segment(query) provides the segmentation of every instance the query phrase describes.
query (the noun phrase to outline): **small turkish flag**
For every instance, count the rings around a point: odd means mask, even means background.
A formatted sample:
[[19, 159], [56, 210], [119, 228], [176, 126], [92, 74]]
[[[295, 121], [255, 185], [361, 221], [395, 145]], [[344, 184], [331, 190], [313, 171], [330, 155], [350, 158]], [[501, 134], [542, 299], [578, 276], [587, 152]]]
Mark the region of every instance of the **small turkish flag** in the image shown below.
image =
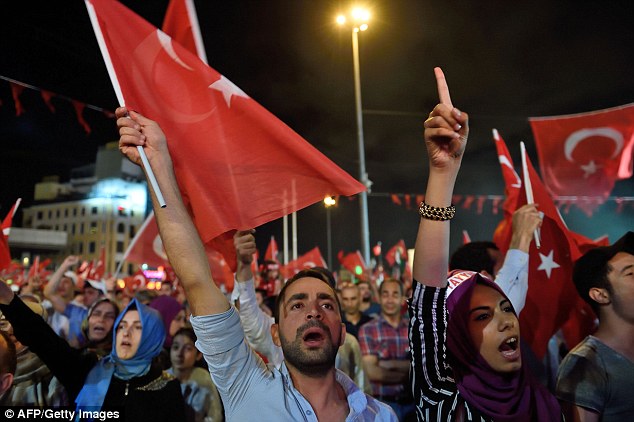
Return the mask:
[[298, 272], [306, 268], [321, 267], [326, 268], [327, 265], [322, 256], [318, 247], [315, 247], [305, 254], [290, 262], [281, 268], [281, 273], [285, 279], [290, 278]]
[[8, 269], [11, 263], [11, 259], [10, 250], [8, 242], [9, 237], [12, 225], [12, 220], [21, 202], [21, 198], [19, 198], [12, 207], [2, 222], [1, 226], [2, 230], [2, 234], [0, 234], [0, 270]]

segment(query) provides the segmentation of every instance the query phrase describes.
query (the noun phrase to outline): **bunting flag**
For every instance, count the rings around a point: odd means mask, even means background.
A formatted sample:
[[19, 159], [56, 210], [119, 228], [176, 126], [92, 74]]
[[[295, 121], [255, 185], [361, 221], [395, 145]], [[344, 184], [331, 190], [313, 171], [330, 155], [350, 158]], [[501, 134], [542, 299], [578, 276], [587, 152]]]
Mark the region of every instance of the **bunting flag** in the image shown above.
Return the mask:
[[553, 195], [583, 196], [598, 197], [600, 201], [577, 202], [576, 205], [590, 216], [596, 207], [610, 195], [616, 181], [626, 179], [633, 176], [634, 129], [634, 103], [618, 107], [573, 115], [533, 118], [529, 119], [535, 140], [541, 170], [545, 184]]
[[323, 258], [318, 247], [315, 247], [303, 255], [281, 267], [280, 272], [285, 279], [290, 278], [298, 272], [304, 269], [316, 267], [320, 267], [327, 268], [327, 264]]
[[[89, 125], [83, 116], [84, 109], [87, 108], [103, 113], [108, 118], [114, 118], [114, 112], [96, 106], [84, 103], [62, 95], [40, 88], [0, 75], [0, 80], [4, 80], [8, 82], [10, 86], [16, 112], [16, 116], [19, 116], [26, 111], [21, 101], [20, 96], [25, 88], [40, 92], [41, 97], [46, 106], [52, 113], [56, 113], [56, 109], [52, 102], [53, 97], [59, 98], [71, 103], [74, 107], [79, 123], [88, 134], [91, 130]], [[0, 100], [0, 107], [2, 103]]]
[[57, 112], [55, 107], [52, 103], [52, 99], [54, 95], [51, 91], [43, 90], [41, 90], [41, 96], [45, 104], [52, 114], [53, 113]]
[[277, 243], [273, 235], [271, 237], [265, 253], [265, 260], [267, 260], [279, 262], [278, 257], [279, 252]]
[[2, 234], [0, 236], [0, 270], [6, 270], [10, 268], [11, 262], [11, 256], [9, 244], [9, 237], [12, 225], [12, 221], [15, 214], [21, 202], [21, 198], [18, 198], [5, 217], [2, 222], [1, 226], [2, 230]]
[[[214, 248], [235, 253], [232, 243], [234, 230], [253, 228], [308, 206], [330, 195], [353, 195], [364, 190], [364, 186], [341, 169], [225, 77], [206, 65], [196, 56], [118, 2], [110, 0], [86, 0], [97, 38], [101, 40], [102, 51], [115, 85], [120, 87], [121, 101], [159, 123], [166, 134], [180, 190], [203, 242], [209, 244], [216, 238]], [[222, 235], [224, 244], [217, 242]]]
[[12, 93], [13, 101], [14, 99], [15, 110], [16, 116], [19, 116], [24, 113], [24, 108], [20, 99], [20, 96], [24, 88], [24, 87], [18, 84], [14, 83], [10, 83]]
[[77, 119], [79, 123], [87, 134], [91, 134], [91, 128], [83, 116], [83, 112], [85, 107], [85, 104], [78, 101], [72, 100], [72, 103], [76, 113]]
[[[522, 341], [529, 345], [540, 360], [544, 355], [550, 338], [569, 318], [573, 309], [578, 303], [579, 296], [572, 282], [572, 264], [581, 254], [569, 232], [548, 192], [533, 167], [528, 156], [524, 156], [526, 163], [526, 173], [523, 178], [523, 184], [531, 185], [534, 201], [544, 216], [540, 232], [540, 249], [536, 247], [536, 242], [532, 242], [529, 251], [529, 284], [525, 306], [520, 315]], [[520, 189], [516, 209], [528, 203], [525, 189]], [[504, 241], [503, 251], [507, 251], [511, 234], [510, 230], [508, 236]]]

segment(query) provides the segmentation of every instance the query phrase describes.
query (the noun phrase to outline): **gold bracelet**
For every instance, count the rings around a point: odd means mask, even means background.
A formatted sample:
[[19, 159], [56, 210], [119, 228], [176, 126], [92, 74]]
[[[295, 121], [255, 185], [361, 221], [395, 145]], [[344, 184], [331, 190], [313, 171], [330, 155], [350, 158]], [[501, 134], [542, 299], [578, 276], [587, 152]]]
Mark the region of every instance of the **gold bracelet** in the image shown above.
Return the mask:
[[421, 202], [418, 210], [421, 217], [426, 219], [438, 221], [444, 221], [453, 219], [455, 215], [456, 211], [455, 205], [451, 205], [448, 207], [437, 207], [431, 206], [425, 203], [426, 202]]

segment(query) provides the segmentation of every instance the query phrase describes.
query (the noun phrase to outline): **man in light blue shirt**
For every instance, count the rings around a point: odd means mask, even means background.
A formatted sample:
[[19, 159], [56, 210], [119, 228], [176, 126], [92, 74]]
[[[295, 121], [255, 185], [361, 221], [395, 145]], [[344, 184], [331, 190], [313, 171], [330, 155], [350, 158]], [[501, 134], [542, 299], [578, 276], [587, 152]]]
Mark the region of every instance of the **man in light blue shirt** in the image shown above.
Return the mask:
[[457, 269], [464, 270], [477, 271], [493, 280], [500, 286], [511, 302], [518, 316], [525, 304], [528, 287], [528, 279], [529, 249], [536, 229], [541, 225], [542, 217], [535, 204], [527, 204], [514, 211], [512, 222], [512, 235], [508, 250], [504, 258], [494, 242], [471, 242], [460, 247], [452, 254], [449, 265], [451, 271]]
[[388, 406], [366, 395], [345, 375], [335, 369], [335, 359], [338, 348], [344, 341], [346, 327], [342, 324], [340, 309], [335, 292], [320, 276], [302, 273], [287, 282], [279, 295], [271, 332], [274, 343], [282, 348], [285, 358], [280, 368], [268, 367], [248, 346], [236, 311], [213, 281], [203, 245], [194, 225], [183, 204], [165, 137], [157, 123], [121, 106], [116, 112], [120, 135], [119, 148], [133, 163], [140, 164], [141, 160], [136, 146], [143, 145], [167, 206], [161, 208], [153, 191], [152, 200], [156, 217], [166, 252], [185, 290], [192, 313], [191, 322], [198, 338], [196, 345], [204, 355], [225, 407], [225, 416], [228, 421], [242, 421], [256, 419], [282, 421], [396, 421], [396, 416]]

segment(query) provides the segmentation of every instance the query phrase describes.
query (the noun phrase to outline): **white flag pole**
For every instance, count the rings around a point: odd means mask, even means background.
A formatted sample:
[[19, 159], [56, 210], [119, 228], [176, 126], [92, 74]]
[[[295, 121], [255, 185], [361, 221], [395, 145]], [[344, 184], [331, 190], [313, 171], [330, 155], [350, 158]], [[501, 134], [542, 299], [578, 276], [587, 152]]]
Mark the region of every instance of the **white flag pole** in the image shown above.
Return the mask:
[[[528, 204], [534, 204], [534, 200], [531, 182], [528, 172], [528, 168], [526, 156], [527, 156], [526, 151], [525, 144], [521, 141], [520, 146], [521, 150], [522, 166], [524, 180], [524, 184], [527, 201]], [[535, 243], [538, 250], [541, 246], [540, 237], [540, 231], [538, 227], [534, 232]]]
[[191, 24], [192, 34], [196, 48], [197, 54], [201, 60], [206, 64], [208, 64], [206, 53], [203, 42], [198, 19], [195, 7], [193, 0], [185, 0], [185, 4], [190, 23]]
[[[85, 0], [85, 2], [94, 32], [103, 58], [120, 106], [125, 106], [123, 94], [114, 69], [104, 37], [102, 32], [93, 6], [89, 0]], [[146, 172], [147, 176], [161, 208], [167, 207], [159, 186], [148, 160], [144, 150], [142, 146], [137, 146], [143, 166]]]

